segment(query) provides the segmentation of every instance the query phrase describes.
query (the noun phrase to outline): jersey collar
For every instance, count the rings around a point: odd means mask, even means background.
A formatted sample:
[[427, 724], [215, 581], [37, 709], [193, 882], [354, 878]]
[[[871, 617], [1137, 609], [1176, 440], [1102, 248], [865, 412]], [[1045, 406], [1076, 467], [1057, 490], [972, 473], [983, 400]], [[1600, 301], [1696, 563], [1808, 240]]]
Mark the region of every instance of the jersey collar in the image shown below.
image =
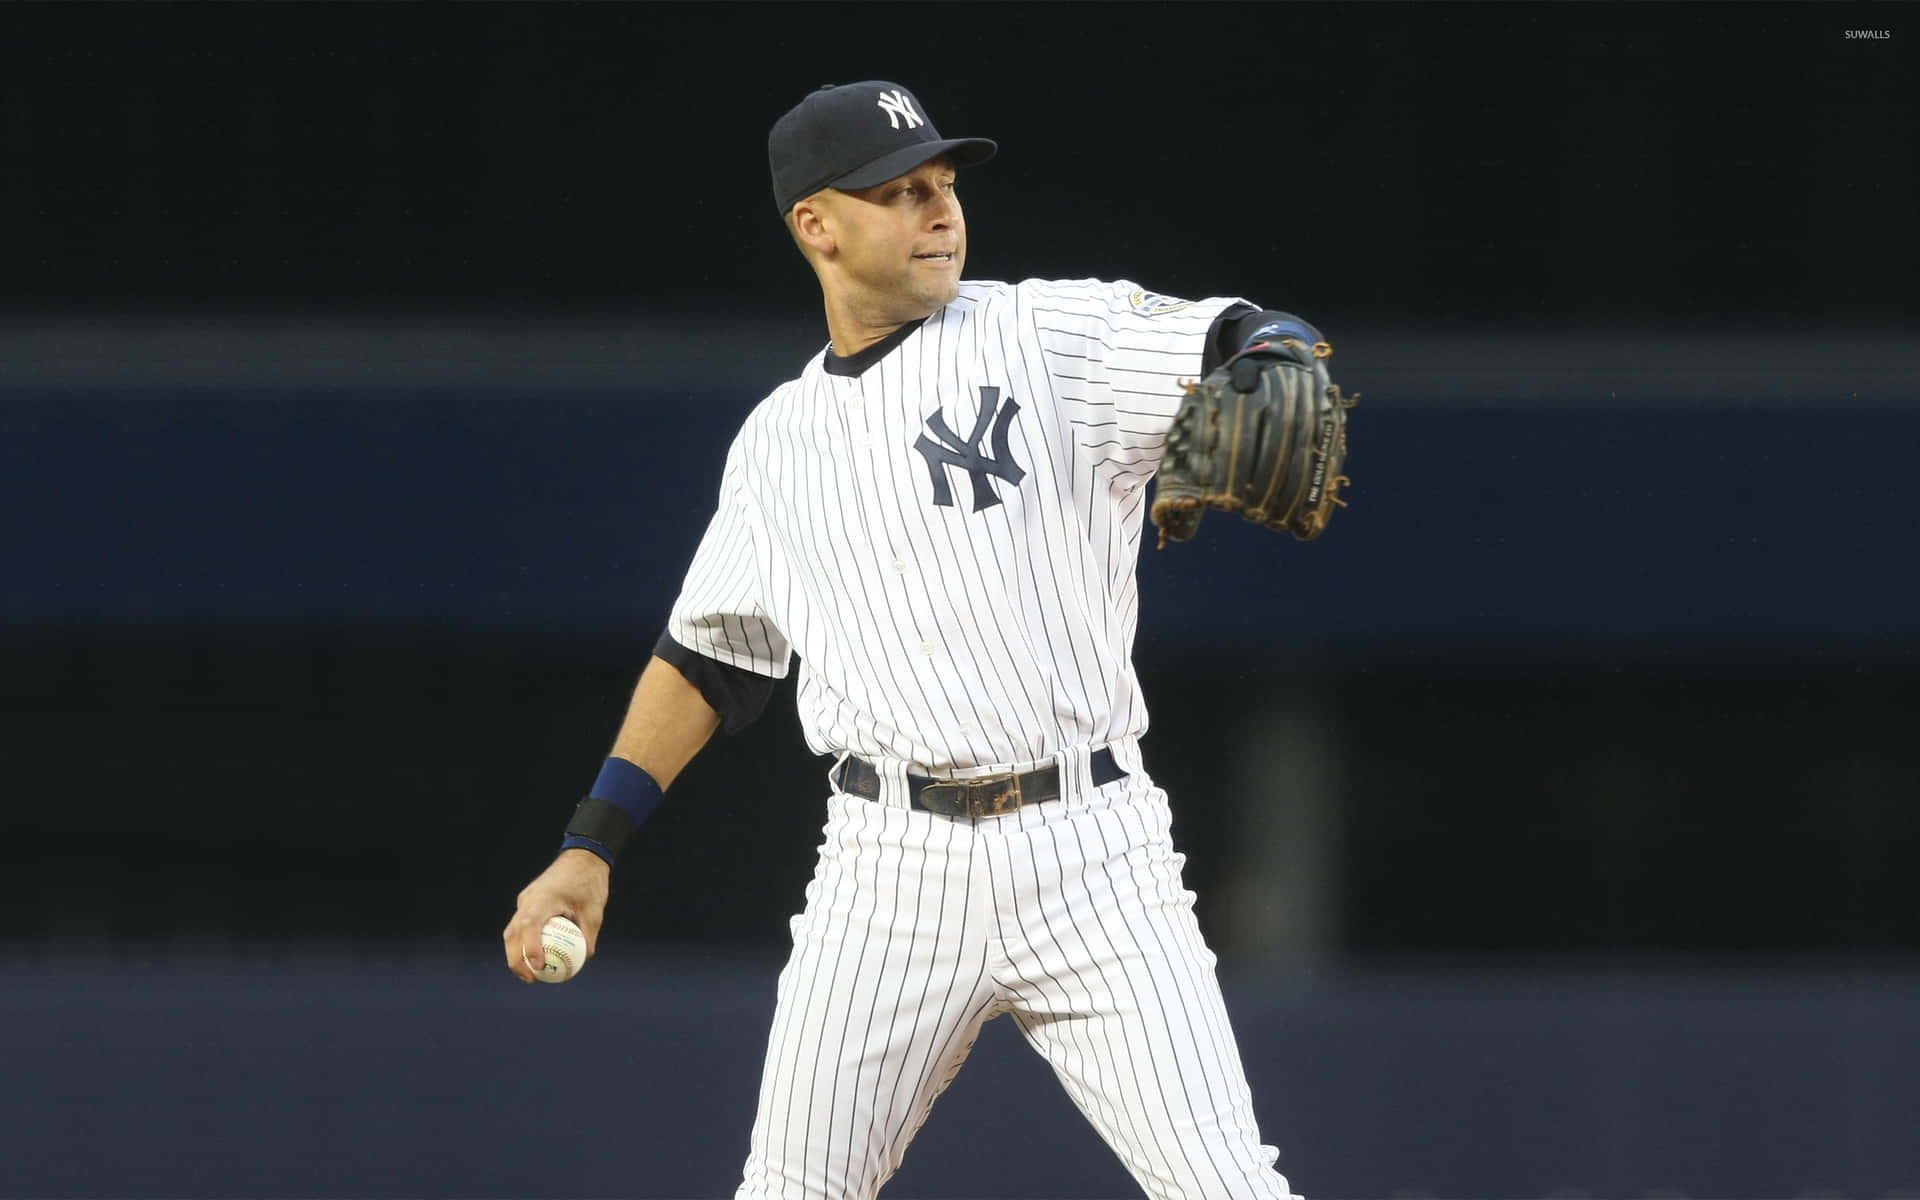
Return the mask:
[[830, 345], [824, 353], [822, 361], [824, 371], [832, 376], [857, 377], [899, 345], [922, 325], [927, 318], [921, 318], [906, 323], [883, 338], [853, 355], [843, 357], [834, 353]]

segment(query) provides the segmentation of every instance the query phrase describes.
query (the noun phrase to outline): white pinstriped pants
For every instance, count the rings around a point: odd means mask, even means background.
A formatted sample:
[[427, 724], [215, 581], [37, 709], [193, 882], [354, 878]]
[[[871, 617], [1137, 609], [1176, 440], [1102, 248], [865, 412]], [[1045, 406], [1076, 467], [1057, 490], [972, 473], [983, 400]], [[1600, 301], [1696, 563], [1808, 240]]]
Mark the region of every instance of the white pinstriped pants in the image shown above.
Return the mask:
[[1285, 1200], [1291, 1191], [1255, 1128], [1251, 1097], [1213, 968], [1179, 873], [1185, 858], [1173, 851], [1166, 795], [1139, 773], [1094, 790], [1082, 759], [1077, 773], [1063, 769], [1064, 798], [995, 818], [948, 818], [839, 793], [832, 796], [819, 859], [801, 914], [792, 919], [793, 950], [780, 978], [756, 1118], [738, 1199], [870, 1200], [896, 1169], [936, 1098], [954, 1078], [987, 1019], [1010, 1011], [1027, 1041], [1049, 1061], [1072, 1100], [1154, 1200], [1261, 1197]]

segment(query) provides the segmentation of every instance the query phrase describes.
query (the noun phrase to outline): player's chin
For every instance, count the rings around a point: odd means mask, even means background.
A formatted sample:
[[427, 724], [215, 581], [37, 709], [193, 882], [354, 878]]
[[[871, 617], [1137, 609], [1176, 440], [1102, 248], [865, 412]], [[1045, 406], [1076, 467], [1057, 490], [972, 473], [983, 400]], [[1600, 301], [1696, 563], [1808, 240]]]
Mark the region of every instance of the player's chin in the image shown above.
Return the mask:
[[956, 299], [959, 293], [959, 268], [955, 265], [936, 272], [928, 272], [914, 281], [915, 286], [911, 289], [917, 299], [931, 311], [943, 307]]

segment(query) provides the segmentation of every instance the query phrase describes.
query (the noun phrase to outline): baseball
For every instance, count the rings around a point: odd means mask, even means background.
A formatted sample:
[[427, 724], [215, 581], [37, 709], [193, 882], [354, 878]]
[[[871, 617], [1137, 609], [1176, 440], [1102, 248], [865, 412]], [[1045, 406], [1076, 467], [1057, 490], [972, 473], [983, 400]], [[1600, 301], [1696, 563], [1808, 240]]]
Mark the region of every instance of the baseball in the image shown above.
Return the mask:
[[587, 960], [587, 940], [579, 927], [565, 916], [555, 916], [546, 922], [541, 933], [544, 955], [544, 966], [534, 974], [540, 982], [561, 983], [575, 976]]

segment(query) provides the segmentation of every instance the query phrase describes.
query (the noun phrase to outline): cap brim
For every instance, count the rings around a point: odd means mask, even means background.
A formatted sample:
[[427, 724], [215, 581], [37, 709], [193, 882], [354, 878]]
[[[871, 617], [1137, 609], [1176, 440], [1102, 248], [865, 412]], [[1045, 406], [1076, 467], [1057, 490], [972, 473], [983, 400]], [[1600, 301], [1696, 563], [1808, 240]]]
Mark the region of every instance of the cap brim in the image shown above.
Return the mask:
[[990, 159], [997, 152], [997, 144], [993, 140], [978, 138], [962, 138], [919, 143], [891, 152], [823, 185], [842, 190], [857, 190], [881, 184], [905, 174], [927, 161], [942, 154], [950, 154], [957, 166], [977, 165]]

